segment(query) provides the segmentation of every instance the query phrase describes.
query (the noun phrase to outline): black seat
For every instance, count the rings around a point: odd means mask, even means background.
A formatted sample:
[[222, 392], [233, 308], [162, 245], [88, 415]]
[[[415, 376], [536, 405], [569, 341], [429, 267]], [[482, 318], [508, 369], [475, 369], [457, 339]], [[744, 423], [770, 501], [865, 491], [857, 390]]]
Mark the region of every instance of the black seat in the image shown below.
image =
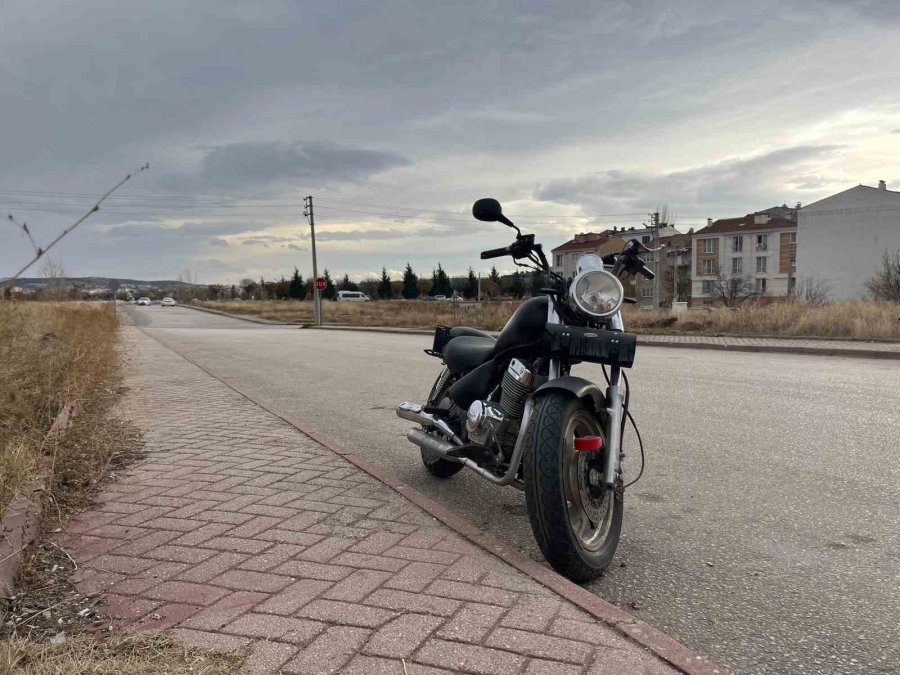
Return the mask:
[[493, 340], [494, 338], [486, 332], [478, 329], [461, 326], [450, 328], [449, 335], [450, 339], [463, 336], [473, 336], [489, 338]]
[[490, 359], [496, 342], [492, 337], [471, 336], [465, 335], [451, 339], [443, 349], [443, 358], [449, 370], [453, 374], [469, 371]]

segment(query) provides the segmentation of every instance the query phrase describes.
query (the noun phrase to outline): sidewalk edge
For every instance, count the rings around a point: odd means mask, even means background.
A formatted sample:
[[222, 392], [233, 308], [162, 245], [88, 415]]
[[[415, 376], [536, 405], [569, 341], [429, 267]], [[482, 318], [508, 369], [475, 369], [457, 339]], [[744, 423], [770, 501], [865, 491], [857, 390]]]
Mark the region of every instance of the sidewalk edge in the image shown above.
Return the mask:
[[671, 665], [689, 675], [722, 675], [730, 671], [692, 650], [665, 633], [653, 627], [537, 562], [532, 560], [407, 484], [392, 472], [374, 464], [356, 454], [337, 441], [311, 428], [304, 422], [290, 415], [273, 410], [238, 386], [216, 375], [200, 364], [169, 346], [166, 341], [137, 327], [142, 332], [233, 391], [353, 464], [411, 502], [478, 547], [497, 557], [638, 644]]

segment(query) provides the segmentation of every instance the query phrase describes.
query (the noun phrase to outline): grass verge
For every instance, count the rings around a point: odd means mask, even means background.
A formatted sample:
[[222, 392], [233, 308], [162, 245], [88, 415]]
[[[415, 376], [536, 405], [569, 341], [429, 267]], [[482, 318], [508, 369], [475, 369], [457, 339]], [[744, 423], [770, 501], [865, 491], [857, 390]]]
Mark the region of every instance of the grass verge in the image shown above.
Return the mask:
[[239, 673], [247, 657], [245, 651], [223, 655], [208, 650], [187, 648], [166, 633], [112, 636], [104, 641], [85, 635], [74, 637], [61, 644], [38, 643], [24, 640], [15, 640], [0, 644], [0, 675], [111, 675], [147, 675], [163, 673], [170, 675], [229, 675]]
[[[900, 305], [885, 302], [847, 301], [814, 306], [793, 302], [749, 303], [739, 310], [722, 309], [714, 312], [688, 311], [677, 316], [668, 311], [643, 311], [631, 306], [624, 308], [624, 321], [629, 330], [639, 333], [860, 339], [865, 340], [900, 340]], [[437, 325], [466, 325], [489, 330], [500, 330], [520, 303], [513, 302], [458, 303], [397, 300], [359, 303], [322, 302], [324, 323], [341, 325], [397, 327], [430, 329]], [[241, 302], [206, 302], [203, 306], [235, 314], [242, 314], [291, 323], [311, 323], [313, 319], [312, 301], [245, 301]]]
[[[116, 344], [118, 325], [112, 305], [93, 303], [36, 303], [0, 302], [0, 513], [19, 489], [44, 470], [49, 471], [55, 487], [80, 483], [91, 484], [96, 474], [105, 471], [109, 455], [102, 457], [90, 428], [100, 403], [114, 393], [117, 363]], [[53, 422], [65, 404], [70, 402], [76, 405], [75, 427], [86, 432], [61, 435], [49, 431]]]

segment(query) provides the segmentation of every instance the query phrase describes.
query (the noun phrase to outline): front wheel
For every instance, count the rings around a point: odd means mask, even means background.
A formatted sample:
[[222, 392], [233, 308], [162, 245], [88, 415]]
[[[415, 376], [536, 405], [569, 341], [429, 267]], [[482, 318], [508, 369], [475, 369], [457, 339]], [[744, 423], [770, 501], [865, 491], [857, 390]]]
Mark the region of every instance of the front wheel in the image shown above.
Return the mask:
[[526, 432], [523, 465], [527, 509], [534, 535], [543, 554], [554, 569], [577, 583], [597, 577], [611, 562], [619, 541], [623, 514], [623, 497], [621, 491], [611, 491], [591, 486], [588, 479], [592, 470], [602, 472], [607, 443], [597, 452], [579, 452], [574, 449], [574, 438], [604, 435], [599, 420], [583, 401], [564, 394], [550, 393], [539, 400]]

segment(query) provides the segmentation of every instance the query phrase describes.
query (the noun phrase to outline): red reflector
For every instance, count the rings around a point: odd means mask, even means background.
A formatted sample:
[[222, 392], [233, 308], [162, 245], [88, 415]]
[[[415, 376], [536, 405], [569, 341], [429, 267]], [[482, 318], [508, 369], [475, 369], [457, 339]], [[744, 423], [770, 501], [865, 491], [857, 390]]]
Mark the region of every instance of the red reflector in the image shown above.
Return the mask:
[[574, 447], [576, 451], [585, 451], [592, 452], [600, 450], [602, 446], [602, 438], [598, 436], [585, 436], [585, 437], [574, 438]]

